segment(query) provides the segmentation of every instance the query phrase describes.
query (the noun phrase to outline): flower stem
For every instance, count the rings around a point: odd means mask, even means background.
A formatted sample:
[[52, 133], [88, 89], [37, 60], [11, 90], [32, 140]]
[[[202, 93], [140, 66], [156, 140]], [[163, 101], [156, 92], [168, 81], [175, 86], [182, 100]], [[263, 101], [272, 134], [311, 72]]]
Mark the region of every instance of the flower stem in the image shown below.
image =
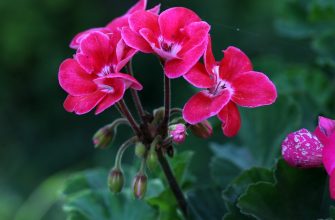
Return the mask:
[[115, 161], [115, 168], [121, 169], [121, 162], [123, 154], [128, 147], [132, 144], [136, 142], [138, 138], [136, 137], [138, 136], [135, 136], [129, 139], [121, 145], [119, 149], [118, 150]]
[[165, 157], [162, 151], [162, 147], [157, 150], [158, 159], [168, 182], [171, 189], [176, 199], [181, 210], [185, 217], [186, 219], [188, 214], [187, 204], [186, 200], [181, 190], [180, 186], [179, 186], [175, 177], [168, 162]]
[[122, 98], [117, 104], [121, 113], [123, 114], [125, 118], [127, 118], [135, 134], [139, 137], [141, 136], [141, 131], [137, 123], [132, 115], [129, 110], [124, 100]]
[[165, 109], [164, 116], [162, 123], [163, 136], [166, 137], [167, 135], [168, 129], [168, 125], [170, 118], [171, 99], [171, 89], [170, 80], [164, 73], [164, 105]]
[[[131, 94], [137, 110], [139, 115], [141, 118], [142, 122], [145, 122], [145, 115], [146, 115], [141, 101], [139, 96], [137, 90], [133, 89], [131, 89]], [[127, 65], [126, 68], [127, 68], [127, 72], [131, 75], [134, 76], [132, 64], [132, 61], [130, 60]]]

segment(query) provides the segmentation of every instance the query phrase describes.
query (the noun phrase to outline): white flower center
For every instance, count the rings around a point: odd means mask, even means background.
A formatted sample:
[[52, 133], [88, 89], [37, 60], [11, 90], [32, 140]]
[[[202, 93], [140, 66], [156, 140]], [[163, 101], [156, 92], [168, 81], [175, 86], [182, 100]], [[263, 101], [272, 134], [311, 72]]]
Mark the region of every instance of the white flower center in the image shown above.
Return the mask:
[[169, 54], [168, 57], [177, 57], [178, 52], [181, 50], [181, 45], [177, 44], [179, 43], [170, 42], [166, 40], [161, 36], [158, 39], [159, 44], [160, 48], [165, 54]]
[[215, 65], [212, 69], [212, 71], [214, 74], [214, 79], [215, 85], [207, 90], [214, 96], [217, 96], [221, 94], [224, 90], [228, 90], [232, 93], [233, 92], [233, 88], [232, 88], [230, 83], [225, 80], [222, 80], [219, 75], [219, 65]]
[[105, 65], [102, 69], [100, 73], [96, 74], [100, 77], [106, 76], [112, 73], [112, 67], [109, 65]]

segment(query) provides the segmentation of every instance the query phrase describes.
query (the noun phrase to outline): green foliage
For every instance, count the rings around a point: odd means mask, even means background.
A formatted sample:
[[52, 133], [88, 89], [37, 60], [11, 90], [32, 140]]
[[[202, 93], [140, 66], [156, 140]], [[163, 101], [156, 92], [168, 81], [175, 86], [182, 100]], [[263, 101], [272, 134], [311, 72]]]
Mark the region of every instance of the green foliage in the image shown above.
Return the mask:
[[245, 146], [249, 149], [255, 159], [254, 165], [271, 167], [273, 164], [276, 157], [278, 157], [280, 150], [280, 144], [287, 134], [298, 128], [301, 119], [300, 116], [300, 110], [296, 103], [289, 97], [285, 96], [280, 96], [277, 100], [275, 104], [257, 109], [253, 110], [247, 109], [243, 109], [242, 116], [242, 121], [243, 125], [239, 134], [239, 137], [243, 144]]
[[133, 198], [131, 190], [125, 190], [119, 194], [112, 194], [108, 189], [106, 179], [108, 175], [108, 172], [104, 170], [92, 170], [90, 171], [86, 171], [77, 174], [68, 180], [63, 191], [64, 201], [64, 210], [67, 214], [67, 220], [100, 220], [123, 219], [134, 219], [145, 220], [156, 219], [156, 211], [140, 200], [136, 200]]
[[288, 166], [285, 161], [281, 160], [278, 163], [274, 172], [275, 183], [263, 182], [256, 183], [248, 188], [243, 196], [240, 197], [237, 206], [240, 207], [241, 212], [251, 215], [259, 219], [274, 219], [314, 219], [329, 217], [329, 204], [327, 209], [322, 208], [324, 194], [327, 190], [327, 175], [323, 168], [304, 170]]

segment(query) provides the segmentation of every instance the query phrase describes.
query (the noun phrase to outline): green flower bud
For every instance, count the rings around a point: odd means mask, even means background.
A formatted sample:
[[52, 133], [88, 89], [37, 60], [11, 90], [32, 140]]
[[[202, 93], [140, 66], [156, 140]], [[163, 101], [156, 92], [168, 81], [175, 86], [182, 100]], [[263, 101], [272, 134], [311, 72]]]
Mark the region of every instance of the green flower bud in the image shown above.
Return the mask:
[[157, 125], [161, 123], [164, 117], [165, 113], [165, 108], [163, 107], [162, 107], [155, 109], [153, 112], [153, 114], [154, 118], [152, 123]]
[[138, 173], [135, 177], [133, 183], [133, 191], [135, 198], [140, 199], [142, 199], [146, 192], [147, 188], [147, 177], [146, 175], [142, 173]]
[[121, 170], [117, 168], [113, 168], [110, 172], [108, 178], [108, 186], [110, 191], [116, 193], [122, 192], [120, 191], [122, 190], [124, 183], [124, 178], [123, 174]]
[[136, 156], [140, 157], [138, 158], [143, 158], [146, 152], [146, 148], [145, 145], [141, 142], [137, 142], [135, 146], [135, 152]]
[[156, 154], [154, 147], [153, 149], [149, 149], [151, 150], [149, 151], [146, 159], [146, 164], [150, 171], [154, 171], [156, 168], [158, 163], [157, 160], [158, 162], [157, 152]]
[[115, 135], [114, 129], [109, 125], [107, 125], [101, 128], [94, 134], [93, 139], [94, 147], [97, 148], [104, 149], [108, 147], [112, 143], [114, 135]]

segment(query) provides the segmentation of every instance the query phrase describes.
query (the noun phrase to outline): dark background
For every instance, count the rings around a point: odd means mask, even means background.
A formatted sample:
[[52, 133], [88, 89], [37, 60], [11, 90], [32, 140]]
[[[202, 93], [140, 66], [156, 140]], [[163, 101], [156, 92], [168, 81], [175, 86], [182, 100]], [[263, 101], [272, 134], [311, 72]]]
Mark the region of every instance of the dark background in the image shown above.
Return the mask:
[[[115, 17], [123, 14], [136, 1], [122, 0], [81, 1], [77, 0], [1, 0], [0, 8], [0, 219], [36, 219], [48, 211], [48, 206], [54, 206], [62, 182], [51, 178], [55, 176], [66, 176], [75, 171], [102, 166], [107, 168], [113, 166], [115, 148], [102, 152], [93, 148], [91, 137], [96, 130], [120, 115], [112, 108], [97, 116], [92, 113], [80, 116], [68, 113], [61, 106], [67, 94], [59, 87], [57, 76], [59, 64], [74, 53], [68, 46], [73, 36], [80, 31], [93, 27], [103, 26]], [[273, 79], [278, 89], [280, 99], [273, 109], [280, 109], [293, 102], [300, 113], [291, 117], [300, 119], [286, 131], [292, 131], [304, 126], [312, 130], [317, 121], [317, 115], [321, 114], [334, 118], [334, 81], [335, 7], [333, 1], [263, 0], [211, 0], [207, 1], [193, 0], [166, 0], [161, 2], [163, 9], [174, 6], [183, 6], [192, 9], [211, 25], [214, 52], [218, 60], [222, 58], [221, 51], [231, 44], [240, 48], [253, 60], [255, 70], [264, 72]], [[151, 55], [137, 54], [134, 60], [135, 76], [145, 86], [140, 95], [149, 112], [162, 105], [162, 72], [156, 59]], [[199, 178], [199, 184], [206, 182], [207, 174], [206, 167], [212, 154], [206, 141], [190, 136], [185, 145], [178, 146], [178, 150], [193, 149], [196, 153], [193, 164], [191, 168]], [[173, 80], [173, 106], [182, 107], [195, 90], [181, 79]], [[280, 110], [269, 116], [266, 121], [259, 121], [252, 116], [262, 110], [252, 109], [248, 124], [253, 129], [254, 122], [260, 126], [270, 123], [270, 127], [276, 127], [276, 121], [284, 119], [291, 115], [280, 115]], [[249, 145], [240, 136], [228, 140], [222, 134], [218, 122], [214, 118], [215, 134], [211, 141], [221, 144], [232, 141], [236, 144]], [[271, 130], [262, 129], [254, 139], [260, 139], [270, 137], [281, 137], [285, 134], [270, 134]], [[120, 143], [128, 136], [129, 130], [123, 127], [115, 143]], [[55, 210], [54, 219], [64, 219], [59, 203]], [[275, 149], [275, 156], [279, 151], [279, 144], [270, 147]], [[159, 1], [149, 1], [149, 7], [154, 6]], [[129, 154], [128, 163], [134, 158]], [[243, 118], [248, 117], [242, 109]], [[271, 166], [271, 162], [263, 163], [267, 166]], [[251, 150], [256, 156], [258, 150]], [[249, 132], [245, 129], [241, 135]]]

